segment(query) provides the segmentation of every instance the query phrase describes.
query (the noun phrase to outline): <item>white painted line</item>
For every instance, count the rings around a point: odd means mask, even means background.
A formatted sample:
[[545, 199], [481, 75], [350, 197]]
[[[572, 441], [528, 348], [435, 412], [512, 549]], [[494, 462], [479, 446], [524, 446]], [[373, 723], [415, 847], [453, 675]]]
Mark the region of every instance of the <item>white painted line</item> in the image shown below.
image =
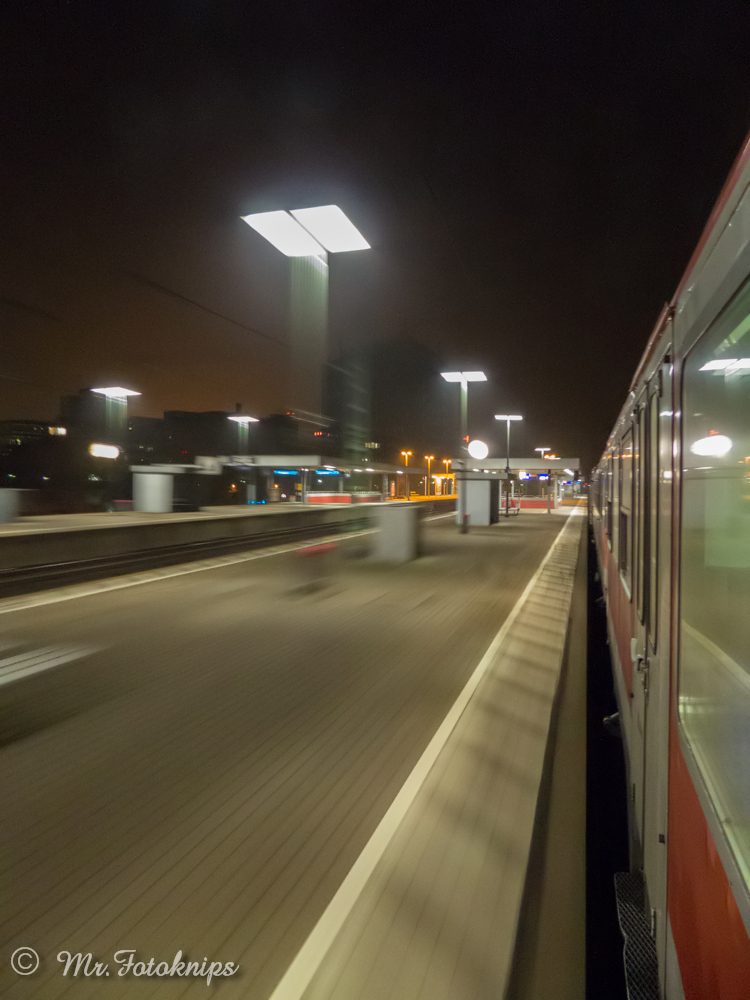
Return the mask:
[[269, 1000], [300, 1000], [346, 920], [375, 868], [392, 839], [483, 677], [493, 661], [546, 565], [571, 523], [570, 517], [565, 522], [542, 561], [443, 721], [332, 899], [272, 994]]
[[[176, 569], [164, 568], [121, 577], [112, 577], [86, 584], [72, 584], [68, 587], [17, 598], [0, 599], [0, 614], [8, 613], [76, 599], [182, 576], [278, 555], [288, 552], [315, 546], [324, 538], [346, 540], [372, 534], [377, 529], [366, 529], [361, 531], [349, 533], [343, 532], [320, 536], [304, 543], [270, 547], [260, 552], [254, 551], [243, 555], [218, 557], [189, 564], [184, 564]], [[452, 512], [426, 518], [430, 521], [453, 516]]]
[[0, 659], [0, 685], [12, 683], [24, 677], [76, 660], [81, 659], [97, 651], [91, 647], [59, 647], [53, 646], [38, 649], [12, 657]]

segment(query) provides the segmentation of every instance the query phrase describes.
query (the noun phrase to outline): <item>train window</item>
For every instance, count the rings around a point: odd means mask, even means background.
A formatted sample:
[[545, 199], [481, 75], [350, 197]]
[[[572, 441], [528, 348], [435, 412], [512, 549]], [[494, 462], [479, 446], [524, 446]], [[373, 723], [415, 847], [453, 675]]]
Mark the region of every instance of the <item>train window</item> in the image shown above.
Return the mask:
[[619, 450], [613, 456], [613, 470], [612, 483], [613, 487], [612, 510], [612, 532], [611, 543], [616, 561], [619, 565], [619, 510], [621, 479], [621, 466]]
[[750, 287], [749, 283], [700, 340], [685, 361], [683, 381], [683, 459], [679, 700], [680, 720], [728, 840], [746, 880], [750, 885], [750, 782], [748, 778], [748, 734], [750, 730], [750, 482]]
[[645, 616], [645, 598], [644, 594], [645, 574], [645, 503], [646, 485], [645, 481], [646, 467], [645, 429], [647, 412], [644, 407], [640, 407], [637, 413], [636, 434], [635, 467], [635, 487], [636, 553], [635, 560], [637, 569], [635, 582], [638, 618], [643, 623]]
[[646, 611], [649, 623], [649, 636], [654, 651], [656, 651], [658, 619], [657, 611], [658, 589], [658, 526], [660, 469], [659, 454], [659, 394], [655, 393], [650, 396], [648, 426], [648, 505], [649, 517], [647, 554], [648, 564], [648, 601]]
[[630, 592], [631, 582], [632, 556], [632, 500], [633, 478], [633, 438], [632, 431], [628, 430], [622, 440], [619, 459], [619, 521], [618, 544], [618, 558], [619, 568], [627, 588]]

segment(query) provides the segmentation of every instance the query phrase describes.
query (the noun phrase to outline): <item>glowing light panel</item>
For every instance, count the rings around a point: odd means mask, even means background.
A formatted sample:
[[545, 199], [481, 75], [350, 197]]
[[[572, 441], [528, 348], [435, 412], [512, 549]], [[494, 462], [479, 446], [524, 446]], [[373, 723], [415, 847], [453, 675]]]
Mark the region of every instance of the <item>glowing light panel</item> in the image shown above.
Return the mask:
[[89, 452], [93, 457], [111, 459], [117, 459], [120, 453], [120, 449], [116, 446], [96, 443], [92, 443], [89, 448]]
[[722, 360], [714, 360], [707, 363], [698, 370], [700, 371], [709, 371], [722, 370], [737, 362], [738, 359], [724, 359]]
[[230, 415], [228, 419], [236, 422], [242, 424], [247, 424], [253, 422], [259, 422], [259, 418], [254, 417], [245, 415]]
[[142, 393], [122, 387], [107, 387], [105, 388], [95, 388], [91, 390], [92, 392], [103, 395], [109, 398], [124, 399], [130, 396], [138, 396]]
[[369, 249], [370, 245], [338, 206], [330, 205], [320, 207], [292, 210], [291, 215], [328, 251], [333, 253]]
[[240, 218], [267, 240], [277, 249], [284, 254], [291, 257], [302, 256], [317, 256], [325, 253], [324, 248], [288, 213], [281, 211], [251, 214]]
[[731, 450], [732, 444], [731, 439], [724, 435], [712, 435], [695, 441], [690, 447], [690, 451], [694, 454], [700, 456], [713, 456], [720, 457], [725, 455]]
[[474, 372], [444, 372], [440, 374], [447, 382], [452, 382], [487, 381], [486, 375], [480, 371], [476, 371]]

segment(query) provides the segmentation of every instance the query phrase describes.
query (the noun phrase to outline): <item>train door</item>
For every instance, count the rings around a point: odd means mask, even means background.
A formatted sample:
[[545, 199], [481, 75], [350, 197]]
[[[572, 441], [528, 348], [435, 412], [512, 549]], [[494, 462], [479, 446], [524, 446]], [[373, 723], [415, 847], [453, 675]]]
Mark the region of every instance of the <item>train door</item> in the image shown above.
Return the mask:
[[666, 967], [666, 920], [668, 755], [670, 643], [672, 473], [673, 419], [671, 364], [667, 355], [647, 387], [639, 415], [640, 480], [638, 541], [639, 583], [636, 587], [638, 613], [633, 685], [634, 704], [640, 717], [640, 725], [633, 730], [642, 740], [642, 786], [638, 794], [636, 811], [652, 930], [656, 942], [662, 974]]

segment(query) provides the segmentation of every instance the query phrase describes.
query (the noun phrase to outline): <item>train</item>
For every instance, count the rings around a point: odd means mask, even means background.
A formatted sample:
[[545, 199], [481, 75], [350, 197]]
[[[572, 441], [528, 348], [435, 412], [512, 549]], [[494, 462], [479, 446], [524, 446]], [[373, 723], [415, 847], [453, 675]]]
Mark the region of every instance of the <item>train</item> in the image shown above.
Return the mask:
[[609, 645], [626, 764], [631, 872], [642, 873], [642, 910], [658, 962], [658, 993], [666, 1000], [747, 1000], [750, 996], [750, 135], [737, 157], [672, 300], [662, 310], [631, 383], [627, 397], [590, 480], [590, 516], [606, 609]]

